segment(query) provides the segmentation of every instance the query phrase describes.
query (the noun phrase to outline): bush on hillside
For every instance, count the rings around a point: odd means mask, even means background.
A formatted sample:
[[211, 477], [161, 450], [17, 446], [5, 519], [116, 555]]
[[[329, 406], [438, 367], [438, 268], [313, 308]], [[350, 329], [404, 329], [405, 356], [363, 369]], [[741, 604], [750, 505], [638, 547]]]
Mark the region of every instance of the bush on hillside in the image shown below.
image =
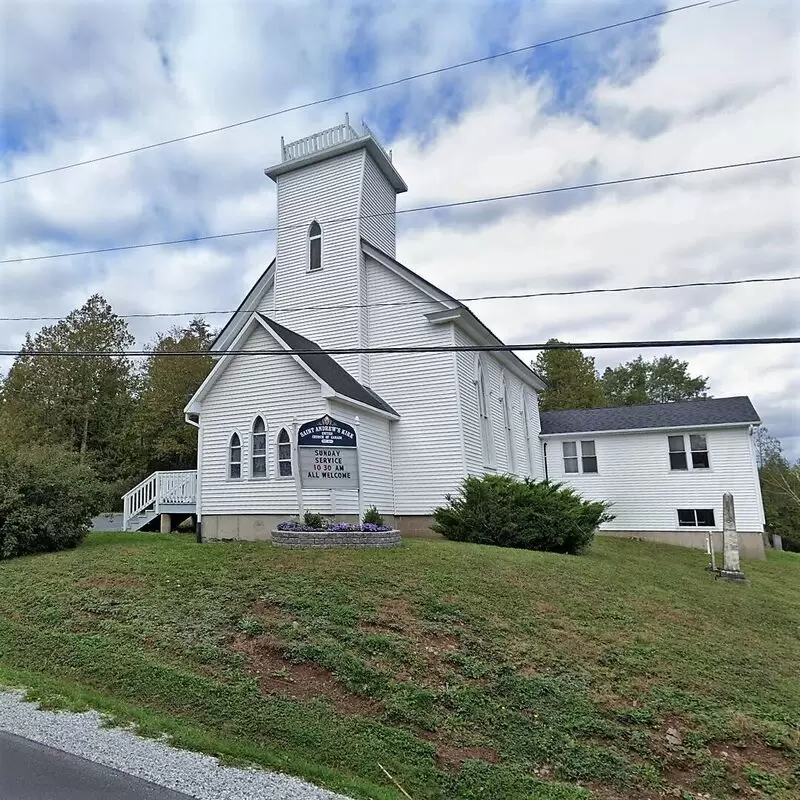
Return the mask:
[[488, 475], [483, 477], [470, 477], [464, 480], [457, 496], [447, 495], [447, 505], [435, 509], [433, 529], [451, 540], [518, 548], [576, 554], [590, 547], [597, 526], [614, 518], [608, 513], [609, 503], [584, 501], [572, 488], [548, 482], [520, 481], [506, 475]]
[[72, 454], [50, 448], [34, 448], [24, 452], [15, 452], [10, 449], [0, 449], [0, 560], [27, 554], [60, 550], [77, 546], [87, 533], [93, 516], [99, 511], [100, 487], [92, 470], [80, 464]]

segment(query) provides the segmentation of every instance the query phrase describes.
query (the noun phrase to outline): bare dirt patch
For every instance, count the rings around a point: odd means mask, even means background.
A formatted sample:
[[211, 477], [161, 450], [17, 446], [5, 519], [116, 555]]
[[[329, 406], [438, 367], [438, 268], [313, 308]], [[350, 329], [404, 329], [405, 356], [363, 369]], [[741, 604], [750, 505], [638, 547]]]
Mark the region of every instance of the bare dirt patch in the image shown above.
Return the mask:
[[294, 663], [284, 658], [280, 645], [263, 637], [248, 637], [243, 634], [237, 634], [232, 643], [232, 649], [245, 656], [248, 670], [258, 681], [262, 692], [298, 700], [322, 699], [328, 702], [336, 709], [347, 714], [374, 715], [380, 713], [380, 704], [373, 700], [348, 692], [330, 672], [316, 665]]
[[419, 733], [420, 737], [428, 741], [435, 747], [437, 764], [444, 769], [457, 770], [464, 761], [471, 760], [479, 760], [494, 764], [500, 761], [499, 753], [494, 748], [479, 746], [455, 746], [441, 741], [438, 734], [426, 731]]
[[97, 575], [86, 578], [76, 583], [76, 588], [83, 589], [91, 588], [96, 589], [133, 589], [144, 588], [145, 584], [141, 579], [134, 576], [121, 574], [109, 574], [105, 575]]

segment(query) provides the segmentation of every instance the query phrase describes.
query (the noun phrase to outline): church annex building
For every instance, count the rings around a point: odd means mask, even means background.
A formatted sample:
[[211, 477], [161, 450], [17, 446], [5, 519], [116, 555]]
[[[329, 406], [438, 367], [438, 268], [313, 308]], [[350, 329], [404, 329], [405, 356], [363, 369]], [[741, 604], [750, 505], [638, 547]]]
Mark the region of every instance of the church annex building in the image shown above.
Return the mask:
[[[763, 556], [763, 512], [751, 432], [760, 420], [747, 397], [700, 400], [665, 405], [539, 413], [538, 394], [545, 386], [529, 365], [510, 352], [331, 353], [341, 349], [497, 345], [502, 342], [466, 307], [395, 259], [395, 197], [408, 189], [388, 153], [365, 125], [356, 131], [348, 122], [281, 147], [281, 162], [264, 171], [277, 185], [277, 254], [212, 344], [215, 367], [184, 409], [187, 421], [199, 428], [198, 472], [182, 479], [185, 495], [194, 494], [203, 539], [266, 539], [277, 523], [298, 514], [300, 507], [353, 522], [360, 509], [373, 505], [406, 536], [428, 532], [432, 510], [469, 475], [500, 473], [571, 483], [584, 497], [611, 501], [616, 519], [604, 527], [610, 532], [704, 547], [708, 529], [722, 530], [722, 493], [733, 492], [743, 556]], [[310, 420], [335, 419], [357, 431], [359, 488], [299, 488], [298, 430]], [[134, 527], [149, 514], [142, 482], [137, 499], [126, 496], [126, 527]]]

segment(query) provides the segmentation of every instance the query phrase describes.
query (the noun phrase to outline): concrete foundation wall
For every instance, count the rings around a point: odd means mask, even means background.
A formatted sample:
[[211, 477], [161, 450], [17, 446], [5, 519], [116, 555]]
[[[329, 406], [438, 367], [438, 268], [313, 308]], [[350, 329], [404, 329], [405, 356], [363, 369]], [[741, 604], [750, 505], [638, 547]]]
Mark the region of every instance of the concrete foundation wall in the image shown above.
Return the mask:
[[[597, 535], [636, 539], [706, 550], [706, 532], [701, 530], [671, 531], [615, 531], [603, 530]], [[738, 531], [740, 556], [746, 559], [765, 559], [765, 553], [762, 532]], [[715, 552], [722, 553], [722, 531], [712, 532]]]
[[[239, 514], [241, 515], [204, 515], [202, 519], [202, 537], [203, 541], [224, 540], [267, 541], [272, 539], [271, 531], [275, 530], [279, 523], [286, 521], [289, 517], [284, 515]], [[358, 520], [358, 515], [339, 514], [331, 517], [335, 522], [344, 522], [356, 524]], [[384, 521], [386, 525], [395, 526], [395, 519], [390, 515], [384, 515]]]

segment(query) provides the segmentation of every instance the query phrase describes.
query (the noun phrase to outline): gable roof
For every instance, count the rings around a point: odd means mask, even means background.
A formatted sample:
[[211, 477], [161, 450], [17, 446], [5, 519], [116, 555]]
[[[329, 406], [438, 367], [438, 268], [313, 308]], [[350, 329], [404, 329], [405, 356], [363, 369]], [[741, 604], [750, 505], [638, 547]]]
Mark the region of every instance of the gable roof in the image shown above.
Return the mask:
[[274, 280], [276, 259], [274, 258], [249, 291], [237, 309], [215, 337], [210, 346], [212, 353], [226, 350], [235, 339], [248, 321], [250, 313], [257, 310], [258, 306]]
[[374, 391], [359, 382], [336, 361], [330, 356], [323, 352], [317, 343], [279, 324], [262, 314], [256, 313], [257, 317], [275, 333], [287, 346], [290, 350], [304, 350], [321, 351], [317, 353], [304, 353], [297, 356], [316, 376], [336, 393], [355, 401], [399, 417], [400, 415]]
[[749, 398], [745, 396], [724, 398], [711, 398], [677, 402], [605, 408], [552, 411], [540, 413], [542, 435], [569, 433], [584, 433], [729, 425], [760, 424], [760, 419]]
[[[459, 321], [467, 332], [475, 338], [489, 345], [500, 345], [504, 344], [471, 310], [455, 298], [440, 289], [363, 238], [361, 242], [363, 252], [430, 296], [434, 300], [443, 304], [443, 310], [426, 314], [427, 318], [434, 324], [452, 321]], [[546, 387], [546, 383], [531, 367], [514, 353], [509, 351], [497, 351], [492, 354], [527, 382], [534, 385], [539, 392]]]

